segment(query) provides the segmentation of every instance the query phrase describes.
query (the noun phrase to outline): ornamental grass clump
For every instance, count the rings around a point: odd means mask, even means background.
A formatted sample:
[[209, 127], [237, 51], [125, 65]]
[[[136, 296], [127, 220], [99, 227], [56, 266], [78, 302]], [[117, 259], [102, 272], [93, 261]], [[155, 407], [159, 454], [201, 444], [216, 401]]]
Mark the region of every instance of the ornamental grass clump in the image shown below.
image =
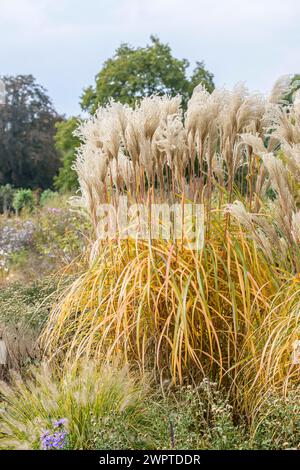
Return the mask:
[[270, 266], [256, 249], [253, 242], [248, 242], [237, 233], [224, 239], [224, 235], [216, 224], [210, 239], [206, 241], [204, 250], [198, 253], [178, 247], [164, 241], [153, 243], [150, 250], [148, 242], [143, 241], [118, 244], [103, 246], [98, 257], [86, 272], [81, 275], [68, 292], [64, 293], [53, 311], [46, 333], [46, 348], [52, 357], [64, 357], [71, 360], [86, 356], [109, 357], [122, 353], [124, 359], [138, 361], [143, 371], [153, 366], [160, 374], [171, 374], [175, 381], [182, 381], [186, 375], [193, 374], [207, 375], [211, 373], [219, 380], [226, 376], [226, 372], [241, 360], [241, 347], [260, 324], [262, 313], [267, 311], [270, 305], [269, 297], [277, 291], [278, 284]]
[[[209, 375], [230, 389], [234, 401], [251, 415], [258, 399], [271, 386], [284, 392], [290, 381], [298, 381], [298, 367], [295, 361], [294, 343], [300, 338], [297, 309], [299, 301], [298, 279], [299, 265], [299, 171], [300, 119], [298, 98], [290, 105], [282, 100], [288, 90], [287, 77], [277, 82], [269, 97], [250, 92], [241, 83], [231, 91], [218, 89], [209, 94], [200, 84], [194, 91], [184, 114], [181, 108], [181, 97], [154, 96], [146, 98], [134, 108], [112, 101], [80, 126], [77, 133], [82, 141], [74, 167], [79, 177], [81, 195], [72, 202], [87, 209], [93, 228], [93, 243], [90, 251], [89, 266], [63, 295], [53, 310], [42, 339], [50, 358], [70, 362], [86, 356], [103, 360], [121, 356], [124, 362], [137, 364], [142, 374], [152, 368], [161, 378], [168, 377], [175, 382], [194, 381]], [[131, 203], [143, 204], [151, 210], [154, 204], [202, 204], [204, 209], [204, 244], [195, 250], [190, 250], [183, 230], [181, 239], [148, 238], [130, 237], [124, 240], [117, 231], [114, 236], [103, 239], [102, 204], [111, 204], [117, 212], [124, 196]]]
[[22, 379], [18, 374], [12, 373], [10, 385], [4, 382], [0, 382], [0, 448], [5, 449], [86, 449], [93, 448], [95, 435], [101, 432], [103, 423], [114, 415], [119, 418], [114, 422], [114, 427], [123, 426], [127, 431], [127, 435], [123, 435], [123, 445], [130, 449], [132, 445], [143, 447], [151, 445], [151, 435], [145, 413], [147, 389], [141, 384], [137, 385], [136, 380], [129, 375], [127, 369], [119, 369], [111, 365], [99, 367], [94, 361], [76, 363], [62, 374], [49, 368], [46, 364], [31, 369], [26, 379]]

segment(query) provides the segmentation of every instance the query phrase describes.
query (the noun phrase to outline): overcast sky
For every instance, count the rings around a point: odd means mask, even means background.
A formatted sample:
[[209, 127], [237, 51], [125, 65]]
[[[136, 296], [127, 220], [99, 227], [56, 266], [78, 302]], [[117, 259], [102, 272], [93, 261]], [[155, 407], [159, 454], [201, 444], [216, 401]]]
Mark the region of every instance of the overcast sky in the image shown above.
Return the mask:
[[116, 47], [123, 41], [135, 46], [147, 44], [150, 34], [158, 35], [161, 40], [169, 43], [176, 57], [188, 59], [192, 65], [198, 60], [204, 60], [208, 69], [215, 74], [215, 83], [219, 86], [225, 85], [231, 88], [237, 81], [245, 81], [250, 89], [267, 92], [279, 75], [300, 72], [300, 0], [0, 0], [0, 75], [11, 74], [33, 74], [39, 82], [46, 87], [58, 111], [67, 115], [78, 114], [80, 110], [78, 103], [83, 88], [92, 83], [103, 62], [112, 55]]

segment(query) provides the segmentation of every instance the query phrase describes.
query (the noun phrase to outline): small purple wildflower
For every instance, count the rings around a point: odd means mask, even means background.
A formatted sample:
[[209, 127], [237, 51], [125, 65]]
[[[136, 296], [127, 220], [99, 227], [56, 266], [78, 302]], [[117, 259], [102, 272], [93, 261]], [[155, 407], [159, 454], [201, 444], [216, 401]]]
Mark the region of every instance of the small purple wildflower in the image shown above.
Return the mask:
[[41, 445], [43, 450], [52, 450], [50, 449], [58, 450], [66, 448], [68, 432], [63, 427], [68, 424], [66, 419], [63, 418], [53, 422], [53, 427], [59, 430], [52, 432], [48, 430], [43, 431], [41, 435]]
[[58, 428], [60, 427], [67, 426], [68, 422], [69, 421], [65, 418], [62, 418], [58, 420], [53, 422], [53, 424], [54, 428]]

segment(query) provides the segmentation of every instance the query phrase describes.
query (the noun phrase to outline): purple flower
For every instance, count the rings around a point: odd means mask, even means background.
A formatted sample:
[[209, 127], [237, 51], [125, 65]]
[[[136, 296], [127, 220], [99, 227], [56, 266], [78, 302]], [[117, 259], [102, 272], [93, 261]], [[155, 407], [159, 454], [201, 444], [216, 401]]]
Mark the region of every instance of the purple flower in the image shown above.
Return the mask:
[[52, 434], [48, 433], [50, 434], [45, 433], [41, 436], [41, 440], [42, 448], [44, 450], [58, 449], [57, 450], [65, 448], [66, 444], [67, 433], [64, 431], [62, 432], [56, 432]]
[[63, 427], [63, 426], [67, 426], [68, 422], [69, 421], [65, 418], [62, 418], [58, 420], [53, 422], [53, 424], [54, 428]]
[[53, 427], [59, 430], [52, 432], [48, 430], [44, 430], [41, 435], [40, 440], [41, 438], [41, 446], [43, 450], [48, 450], [55, 449], [57, 450], [66, 448], [67, 442], [67, 438], [68, 434], [64, 427], [67, 423], [67, 419], [63, 418], [53, 422]]

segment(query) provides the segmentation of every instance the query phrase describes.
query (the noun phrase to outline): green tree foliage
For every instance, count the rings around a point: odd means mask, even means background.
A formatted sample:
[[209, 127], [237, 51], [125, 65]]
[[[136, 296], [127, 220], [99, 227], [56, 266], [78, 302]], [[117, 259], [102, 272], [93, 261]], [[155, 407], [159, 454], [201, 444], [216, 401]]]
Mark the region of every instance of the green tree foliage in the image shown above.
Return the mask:
[[55, 146], [60, 156], [62, 165], [57, 176], [55, 177], [54, 184], [55, 188], [63, 192], [76, 190], [78, 187], [78, 180], [76, 172], [72, 168], [76, 153], [76, 149], [80, 143], [79, 139], [73, 135], [74, 130], [78, 127], [79, 119], [75, 117], [72, 117], [67, 120], [57, 123], [56, 126], [57, 131], [55, 137]]
[[56, 192], [51, 190], [51, 189], [47, 189], [41, 193], [40, 200], [40, 206], [43, 207], [50, 202], [54, 200], [58, 197], [59, 194]]
[[213, 79], [214, 75], [212, 73], [205, 69], [205, 65], [203, 61], [201, 62], [196, 61], [196, 66], [191, 76], [189, 90], [191, 95], [195, 87], [201, 83], [206, 87], [207, 91], [211, 93], [214, 89], [214, 84]]
[[9, 212], [12, 206], [13, 199], [14, 195], [14, 191], [13, 187], [9, 184], [5, 184], [7, 185], [0, 186], [0, 212], [1, 210], [4, 214], [5, 213]]
[[7, 76], [2, 78], [5, 84], [6, 91], [4, 104], [0, 106], [0, 184], [11, 184], [17, 187], [28, 187], [32, 188], [39, 187], [45, 188], [51, 186], [54, 176], [57, 172], [59, 164], [59, 157], [54, 145], [55, 123], [60, 119], [55, 110], [44, 88], [37, 84], [33, 76], [29, 75], [20, 75], [15, 77]]
[[210, 92], [214, 87], [212, 74], [206, 70], [203, 62], [198, 62], [190, 80], [187, 76], [187, 70], [190, 64], [186, 59], [177, 59], [173, 57], [170, 45], [161, 43], [158, 38], [151, 36], [151, 44], [144, 47], [133, 48], [127, 44], [122, 44], [116, 51], [114, 56], [106, 61], [97, 76], [95, 86], [88, 87], [84, 92], [81, 101], [82, 109], [91, 113], [95, 112], [99, 105], [104, 105], [111, 99], [132, 105], [143, 97], [155, 94], [169, 94], [173, 96], [180, 93], [185, 103], [191, 94], [194, 86], [203, 83]]
[[284, 98], [290, 105], [293, 101], [294, 96], [296, 91], [300, 88], [300, 74], [295, 74], [292, 79], [291, 82], [291, 90]]
[[12, 205], [15, 210], [16, 210], [17, 214], [23, 209], [26, 208], [30, 211], [34, 209], [35, 203], [33, 194], [31, 190], [29, 189], [20, 189], [15, 192]]

